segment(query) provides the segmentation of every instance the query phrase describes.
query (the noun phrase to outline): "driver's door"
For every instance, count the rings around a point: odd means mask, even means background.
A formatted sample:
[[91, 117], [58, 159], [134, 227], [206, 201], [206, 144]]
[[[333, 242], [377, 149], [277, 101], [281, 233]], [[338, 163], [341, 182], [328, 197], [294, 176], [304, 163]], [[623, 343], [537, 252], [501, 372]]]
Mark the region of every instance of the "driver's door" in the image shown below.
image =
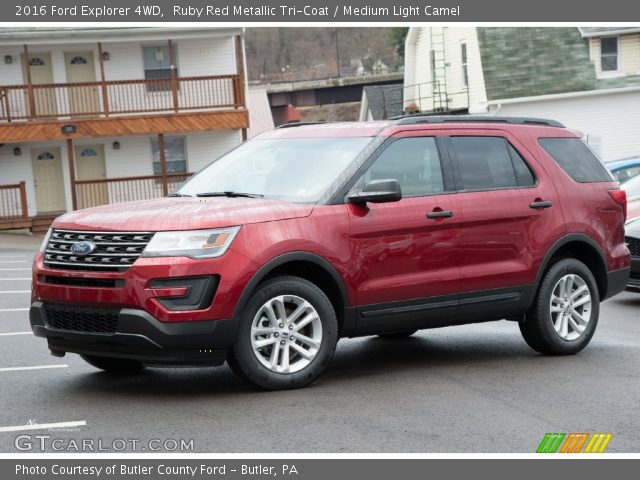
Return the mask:
[[354, 259], [353, 282], [359, 307], [358, 318], [358, 332], [363, 333], [370, 331], [390, 330], [434, 325], [456, 313], [460, 278], [459, 253], [458, 249], [461, 235], [458, 193], [451, 193], [452, 181], [446, 158], [441, 154], [435, 137], [416, 136], [416, 132], [407, 132], [393, 140], [365, 172], [352, 191], [359, 189], [371, 180], [384, 179], [397, 179], [401, 185], [403, 197], [400, 201], [387, 203], [348, 204], [352, 258]]

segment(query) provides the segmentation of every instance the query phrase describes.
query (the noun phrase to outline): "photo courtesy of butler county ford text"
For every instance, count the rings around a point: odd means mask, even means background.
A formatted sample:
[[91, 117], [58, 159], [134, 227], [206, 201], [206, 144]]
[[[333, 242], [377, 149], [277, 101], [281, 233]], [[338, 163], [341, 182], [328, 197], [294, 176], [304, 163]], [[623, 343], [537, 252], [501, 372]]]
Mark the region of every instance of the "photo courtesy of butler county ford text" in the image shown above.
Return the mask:
[[0, 475], [1, 479], [96, 478], [370, 478], [477, 475], [508, 479], [527, 470], [532, 477], [624, 475], [640, 457], [640, 23], [632, 5], [619, 0], [604, 5], [587, 2], [578, 10], [546, 0], [527, 5], [499, 0], [440, 2], [323, 1], [113, 1], [67, 0], [39, 3], [0, 4]]

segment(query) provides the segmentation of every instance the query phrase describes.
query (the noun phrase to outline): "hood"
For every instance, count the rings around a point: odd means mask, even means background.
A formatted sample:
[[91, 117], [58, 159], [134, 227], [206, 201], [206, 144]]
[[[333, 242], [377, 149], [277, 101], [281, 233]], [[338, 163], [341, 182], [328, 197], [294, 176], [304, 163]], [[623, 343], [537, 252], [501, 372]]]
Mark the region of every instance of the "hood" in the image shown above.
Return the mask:
[[305, 217], [311, 214], [314, 205], [292, 203], [284, 201], [266, 199], [217, 197], [207, 198], [172, 197], [160, 199], [114, 204], [67, 213], [58, 218], [53, 224], [53, 228], [101, 231], [149, 231], [186, 230], [225, 227]]

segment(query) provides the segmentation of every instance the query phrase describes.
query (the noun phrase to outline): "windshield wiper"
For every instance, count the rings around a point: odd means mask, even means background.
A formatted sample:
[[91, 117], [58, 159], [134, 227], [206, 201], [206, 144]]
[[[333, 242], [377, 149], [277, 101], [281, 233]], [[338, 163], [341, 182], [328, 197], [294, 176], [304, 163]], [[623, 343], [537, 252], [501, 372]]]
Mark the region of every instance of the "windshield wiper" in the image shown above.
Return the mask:
[[198, 197], [232, 197], [230, 198], [236, 197], [259, 198], [263, 198], [265, 195], [257, 194], [240, 192], [228, 191], [221, 192], [211, 192], [199, 193], [195, 195]]
[[188, 195], [180, 193], [174, 192], [176, 193], [171, 193], [166, 196], [170, 197], [191, 197], [191, 195]]

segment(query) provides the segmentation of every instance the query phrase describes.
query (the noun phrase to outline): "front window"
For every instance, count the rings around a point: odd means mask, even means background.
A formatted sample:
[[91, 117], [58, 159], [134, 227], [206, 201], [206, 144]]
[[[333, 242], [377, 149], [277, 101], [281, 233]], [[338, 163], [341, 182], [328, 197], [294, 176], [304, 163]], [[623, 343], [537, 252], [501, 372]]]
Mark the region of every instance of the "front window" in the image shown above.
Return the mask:
[[296, 202], [310, 203], [318, 201], [322, 195], [338, 178], [371, 140], [371, 137], [349, 137], [347, 138], [303, 138], [252, 140], [233, 150], [212, 163], [188, 181], [177, 193], [190, 196], [221, 192], [237, 192]]
[[612, 71], [618, 71], [618, 37], [603, 37], [600, 39], [601, 53], [601, 69], [603, 72]]

